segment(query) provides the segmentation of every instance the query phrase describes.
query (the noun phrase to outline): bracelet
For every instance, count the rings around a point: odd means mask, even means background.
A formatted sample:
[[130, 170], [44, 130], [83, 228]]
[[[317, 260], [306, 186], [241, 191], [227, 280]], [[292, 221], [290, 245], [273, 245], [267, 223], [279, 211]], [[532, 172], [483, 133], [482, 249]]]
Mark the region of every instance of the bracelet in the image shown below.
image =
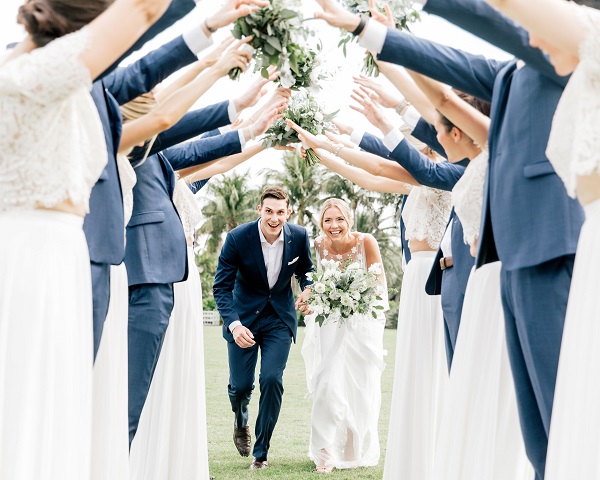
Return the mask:
[[398, 115], [402, 116], [403, 112], [404, 109], [410, 106], [412, 104], [405, 99], [404, 98], [396, 108], [395, 110]]
[[335, 151], [332, 152], [335, 156], [339, 157], [339, 154], [341, 150], [344, 146], [341, 142], [340, 144], [338, 144], [335, 150]]
[[361, 13], [360, 17], [360, 21], [358, 25], [355, 30], [351, 32], [352, 35], [357, 36], [363, 31], [368, 21], [368, 17]]
[[204, 20], [204, 25], [209, 32], [211, 33], [215, 33], [217, 30], [218, 29], [212, 28], [208, 25], [207, 19]]

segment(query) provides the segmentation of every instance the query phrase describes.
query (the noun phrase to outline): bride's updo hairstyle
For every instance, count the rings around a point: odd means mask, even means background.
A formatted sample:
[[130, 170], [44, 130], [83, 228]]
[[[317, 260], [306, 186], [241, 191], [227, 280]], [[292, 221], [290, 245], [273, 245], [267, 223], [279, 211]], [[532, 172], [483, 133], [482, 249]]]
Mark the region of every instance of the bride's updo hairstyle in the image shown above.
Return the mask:
[[29, 0], [20, 7], [17, 16], [17, 22], [23, 25], [37, 47], [42, 47], [55, 39], [78, 30], [89, 23], [106, 10], [113, 0]]
[[320, 215], [319, 226], [323, 232], [323, 221], [325, 213], [328, 209], [334, 207], [339, 209], [342, 215], [348, 223], [348, 232], [352, 231], [353, 226], [354, 222], [353, 216], [351, 210], [346, 202], [338, 198], [330, 198], [325, 200], [321, 207], [320, 211]]

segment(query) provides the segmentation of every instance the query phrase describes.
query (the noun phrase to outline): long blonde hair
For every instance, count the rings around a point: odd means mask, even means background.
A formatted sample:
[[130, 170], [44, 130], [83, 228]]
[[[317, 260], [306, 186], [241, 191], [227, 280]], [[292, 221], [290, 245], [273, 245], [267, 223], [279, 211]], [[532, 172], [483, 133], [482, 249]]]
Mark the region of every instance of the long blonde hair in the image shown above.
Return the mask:
[[319, 226], [322, 232], [323, 230], [323, 220], [325, 213], [328, 209], [333, 207], [338, 208], [343, 216], [347, 222], [349, 226], [347, 231], [351, 231], [354, 224], [353, 216], [350, 208], [347, 203], [342, 200], [338, 198], [333, 197], [326, 200], [323, 203], [320, 210], [319, 221]]
[[[152, 90], [141, 95], [134, 99], [120, 106], [120, 110], [123, 118], [123, 124], [127, 123], [140, 118], [145, 115], [151, 112], [158, 104], [158, 103]], [[145, 143], [145, 152], [140, 162], [134, 167], [137, 168], [143, 164], [147, 158], [158, 135], [155, 135]], [[123, 154], [128, 156], [133, 149], [133, 147]]]

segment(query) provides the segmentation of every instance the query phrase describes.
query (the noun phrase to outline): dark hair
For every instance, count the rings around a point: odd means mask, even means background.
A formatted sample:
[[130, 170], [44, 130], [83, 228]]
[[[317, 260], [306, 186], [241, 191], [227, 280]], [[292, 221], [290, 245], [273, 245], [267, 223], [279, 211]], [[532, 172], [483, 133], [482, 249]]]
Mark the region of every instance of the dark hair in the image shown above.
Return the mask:
[[42, 47], [57, 38], [78, 30], [89, 23], [106, 10], [113, 0], [29, 0], [20, 7], [17, 16], [17, 22], [23, 25], [37, 47]]
[[589, 7], [597, 9], [600, 9], [600, 0], [571, 0], [575, 3]]
[[[490, 115], [490, 110], [491, 106], [490, 103], [455, 89], [452, 89], [455, 94], [457, 95], [463, 100], [480, 112], [489, 117]], [[450, 132], [455, 125], [443, 115], [440, 114], [442, 124], [448, 133]]]
[[268, 198], [273, 198], [279, 200], [286, 200], [286, 206], [289, 207], [290, 201], [289, 197], [286, 191], [279, 187], [267, 187], [263, 192], [260, 199], [260, 205], [262, 206], [265, 199]]

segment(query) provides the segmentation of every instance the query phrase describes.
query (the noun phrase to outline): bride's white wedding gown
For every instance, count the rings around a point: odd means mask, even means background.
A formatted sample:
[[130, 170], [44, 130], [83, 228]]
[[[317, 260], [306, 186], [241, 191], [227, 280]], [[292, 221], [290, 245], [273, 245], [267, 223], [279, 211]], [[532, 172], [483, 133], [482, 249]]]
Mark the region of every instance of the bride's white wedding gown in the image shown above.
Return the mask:
[[[308, 390], [313, 399], [309, 456], [318, 465], [325, 465], [337, 468], [351, 468], [363, 466], [373, 466], [378, 463], [380, 454], [378, 423], [381, 400], [381, 375], [384, 368], [383, 355], [383, 331], [385, 324], [385, 317], [382, 309], [377, 319], [364, 315], [356, 315], [343, 322], [324, 322], [321, 328], [315, 322], [314, 315], [306, 317], [305, 337], [302, 348], [306, 369]], [[364, 234], [354, 233], [357, 243], [348, 255], [334, 255], [323, 248], [322, 236], [315, 240], [318, 269], [323, 259], [340, 261], [350, 259], [359, 262], [362, 268], [367, 269], [364, 251]], [[387, 306], [387, 292], [383, 303]]]

